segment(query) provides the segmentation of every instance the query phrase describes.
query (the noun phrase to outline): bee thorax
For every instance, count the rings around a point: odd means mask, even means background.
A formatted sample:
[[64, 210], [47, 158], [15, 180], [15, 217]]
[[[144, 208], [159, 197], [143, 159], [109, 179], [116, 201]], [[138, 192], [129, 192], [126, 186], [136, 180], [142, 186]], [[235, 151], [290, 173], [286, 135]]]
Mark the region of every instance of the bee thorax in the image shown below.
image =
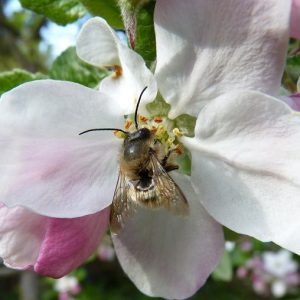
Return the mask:
[[140, 159], [144, 151], [143, 152], [144, 145], [139, 141], [135, 142], [132, 142], [124, 147], [124, 159], [128, 161], [137, 160], [135, 159]]

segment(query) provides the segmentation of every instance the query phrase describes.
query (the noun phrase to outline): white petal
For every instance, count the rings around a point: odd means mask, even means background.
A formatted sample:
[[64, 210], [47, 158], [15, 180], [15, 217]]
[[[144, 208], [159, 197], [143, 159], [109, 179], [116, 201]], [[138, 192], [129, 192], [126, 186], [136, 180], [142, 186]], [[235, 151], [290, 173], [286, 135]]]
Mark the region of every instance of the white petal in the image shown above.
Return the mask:
[[40, 248], [45, 232], [47, 225], [47, 218], [33, 213], [28, 210], [18, 207], [9, 209], [0, 204], [0, 257], [3, 259], [6, 266], [18, 269], [24, 269], [31, 268], [35, 263], [38, 257]]
[[234, 89], [256, 89], [264, 92], [277, 94], [280, 84], [285, 61], [285, 55], [287, 47], [289, 23], [289, 14], [291, 1], [279, 1], [275, 0], [265, 1], [258, 0], [242, 1], [228, 1], [224, 4], [217, 0], [193, 0], [187, 1], [173, 0], [171, 6], [169, 1], [157, 0], [155, 12], [155, 25], [157, 48], [157, 61], [156, 76], [160, 91], [166, 100], [172, 104], [171, 117], [185, 112], [196, 116], [203, 105], [217, 96]]
[[118, 235], [113, 237], [116, 253], [124, 270], [140, 290], [147, 295], [173, 299], [184, 299], [195, 293], [205, 282], [210, 273], [214, 270], [223, 252], [224, 244], [222, 229], [205, 211], [197, 200], [198, 195], [194, 193], [189, 180], [183, 176], [174, 174], [174, 178], [188, 198], [190, 209], [190, 216], [184, 218], [176, 216], [164, 210], [158, 211], [139, 209], [135, 216], [126, 223], [122, 232]]
[[117, 65], [121, 67], [121, 74], [107, 77], [101, 82], [99, 90], [104, 93], [108, 94], [113, 99], [114, 103], [122, 113], [123, 115], [133, 113], [138, 99], [143, 89], [148, 87], [143, 95], [140, 113], [145, 113], [145, 104], [151, 101], [156, 97], [157, 91], [156, 81], [151, 71], [147, 68], [143, 59], [140, 55], [121, 43], [121, 42], [113, 30], [104, 19], [98, 17], [89, 20], [82, 28], [77, 41], [77, 53], [80, 58], [93, 65], [102, 67], [107, 66], [113, 66]]
[[114, 31], [107, 23], [104, 19], [97, 17], [89, 20], [84, 24], [79, 33], [76, 44], [77, 55], [83, 60], [88, 63], [92, 65], [100, 67], [107, 66], [119, 65], [120, 61], [118, 55], [118, 38]]
[[93, 213], [102, 209], [110, 204], [112, 199], [117, 172], [118, 149], [121, 141], [114, 137], [113, 133], [106, 131], [91, 133], [79, 136], [78, 133], [91, 128], [112, 127], [122, 127], [122, 116], [117, 114], [119, 108], [111, 107], [110, 98], [98, 92], [73, 83], [46, 80], [27, 83], [3, 95], [0, 104], [0, 164], [1, 168], [0, 179], [0, 201], [9, 206], [22, 205], [44, 215], [59, 217], [76, 217]]
[[300, 227], [300, 120], [299, 113], [293, 111], [284, 103], [269, 96], [259, 93], [246, 91], [229, 93], [218, 98], [209, 104], [200, 112], [196, 126], [196, 138], [184, 138], [183, 142], [192, 150], [192, 180], [195, 188], [201, 195], [200, 200], [209, 213], [219, 222], [235, 231], [253, 236], [262, 240], [272, 240], [280, 245], [300, 254], [300, 242], [297, 237]]
[[157, 87], [155, 79], [152, 73], [146, 66], [144, 61], [141, 56], [140, 56], [126, 46], [119, 44], [119, 57], [121, 61], [122, 75], [118, 77], [108, 77], [102, 80], [99, 90], [104, 93], [110, 95], [113, 99], [119, 110], [122, 110], [122, 114], [126, 115], [127, 114], [134, 113], [135, 107], [143, 89], [147, 87], [142, 97], [139, 113], [144, 114], [148, 112], [145, 109], [145, 105], [155, 99], [157, 92]]

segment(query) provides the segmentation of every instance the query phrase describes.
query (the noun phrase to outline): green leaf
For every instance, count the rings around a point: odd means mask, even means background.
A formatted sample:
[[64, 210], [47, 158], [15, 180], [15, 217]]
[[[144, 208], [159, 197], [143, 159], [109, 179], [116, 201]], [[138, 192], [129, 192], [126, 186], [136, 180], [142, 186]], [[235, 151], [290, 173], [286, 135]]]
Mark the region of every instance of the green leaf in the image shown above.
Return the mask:
[[215, 270], [212, 275], [213, 279], [217, 280], [218, 281], [231, 281], [233, 274], [232, 270], [232, 266], [230, 256], [228, 252], [226, 250], [219, 264]]
[[135, 39], [135, 51], [141, 55], [144, 59], [148, 67], [151, 67], [151, 64], [155, 61], [156, 57], [156, 47], [155, 36], [153, 16], [154, 12], [155, 2], [151, 1], [145, 5], [138, 11], [137, 16], [136, 41]]
[[292, 57], [287, 58], [286, 71], [287, 72], [289, 77], [293, 80], [294, 83], [297, 83], [297, 81], [300, 75], [300, 54], [296, 55]]
[[54, 79], [70, 81], [78, 83], [92, 88], [98, 85], [101, 80], [109, 74], [106, 70], [97, 68], [89, 65], [79, 59], [76, 53], [75, 47], [70, 47], [61, 54], [54, 62], [50, 71], [50, 77]]
[[124, 27], [121, 15], [120, 10], [115, 0], [81, 0], [82, 3], [90, 13], [96, 16], [100, 16], [104, 18], [111, 26], [117, 29], [123, 29]]
[[15, 70], [0, 73], [0, 94], [1, 94], [12, 89], [12, 88], [16, 87], [21, 84], [27, 82], [42, 79], [46, 79], [47, 77], [46, 75], [39, 73], [31, 73], [27, 71], [20, 69], [13, 69]]
[[224, 232], [225, 240], [230, 241], [237, 241], [241, 239], [241, 235], [231, 230], [226, 227], [224, 227]]
[[31, 10], [39, 14], [41, 14], [47, 17], [51, 20], [59, 24], [64, 25], [75, 21], [85, 15], [87, 12], [85, 8], [79, 0], [20, 0], [23, 7]]

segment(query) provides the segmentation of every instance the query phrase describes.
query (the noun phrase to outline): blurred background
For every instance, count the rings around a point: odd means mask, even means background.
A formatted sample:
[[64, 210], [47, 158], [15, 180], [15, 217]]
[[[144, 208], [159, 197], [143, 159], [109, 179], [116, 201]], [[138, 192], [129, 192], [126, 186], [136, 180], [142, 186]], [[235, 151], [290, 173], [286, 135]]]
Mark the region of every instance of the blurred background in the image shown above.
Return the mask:
[[[207, 283], [192, 299], [214, 300], [275, 299], [287, 299], [300, 300], [300, 288], [299, 257], [270, 243], [264, 244], [244, 236], [235, 235], [230, 232], [226, 231], [226, 252], [219, 266], [209, 279]], [[84, 68], [89, 70], [89, 82], [96, 81], [104, 75], [79, 62], [63, 72], [54, 68], [62, 61], [67, 65], [67, 61], [76, 60], [73, 46], [79, 29], [82, 24], [90, 15], [87, 15], [73, 23], [65, 26], [60, 26], [43, 17], [23, 8], [17, 0], [0, 0], [0, 72], [9, 72], [13, 69], [22, 69], [31, 73], [17, 72], [21, 83], [25, 77], [32, 73], [41, 78], [46, 74], [50, 74], [52, 78], [66, 79], [77, 68]], [[151, 299], [138, 291], [122, 271], [115, 256], [109, 235], [106, 236], [96, 253], [81, 267], [68, 276], [58, 280], [40, 277], [34, 273], [7, 269], [0, 263], [0, 300], [69, 300], [73, 299], [84, 300], [116, 300], [121, 299], [130, 300]], [[291, 92], [296, 90], [296, 82], [299, 76], [300, 64], [289, 63], [293, 58], [289, 58], [286, 71], [283, 80], [284, 90], [288, 88]], [[294, 56], [299, 53], [299, 43], [292, 40], [290, 52]], [[0, 94], [9, 88], [9, 82], [2, 82], [0, 76]], [[84, 79], [73, 76], [72, 80], [83, 83]], [[124, 38], [120, 30], [119, 34]]]

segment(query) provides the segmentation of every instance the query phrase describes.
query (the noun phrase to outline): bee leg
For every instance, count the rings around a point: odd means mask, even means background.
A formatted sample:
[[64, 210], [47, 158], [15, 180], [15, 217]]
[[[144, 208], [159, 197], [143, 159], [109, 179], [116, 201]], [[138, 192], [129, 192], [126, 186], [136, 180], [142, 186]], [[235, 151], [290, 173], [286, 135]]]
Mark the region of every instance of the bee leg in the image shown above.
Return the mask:
[[165, 172], [169, 172], [175, 170], [179, 168], [177, 165], [169, 163], [168, 160], [170, 157], [173, 152], [174, 154], [175, 149], [171, 149], [171, 151], [170, 149], [163, 159], [161, 163], [164, 168], [167, 171]]
[[166, 171], [167, 172], [171, 172], [171, 171], [179, 169], [180, 168], [176, 165], [170, 165], [172, 164], [164, 166], [164, 168]]

